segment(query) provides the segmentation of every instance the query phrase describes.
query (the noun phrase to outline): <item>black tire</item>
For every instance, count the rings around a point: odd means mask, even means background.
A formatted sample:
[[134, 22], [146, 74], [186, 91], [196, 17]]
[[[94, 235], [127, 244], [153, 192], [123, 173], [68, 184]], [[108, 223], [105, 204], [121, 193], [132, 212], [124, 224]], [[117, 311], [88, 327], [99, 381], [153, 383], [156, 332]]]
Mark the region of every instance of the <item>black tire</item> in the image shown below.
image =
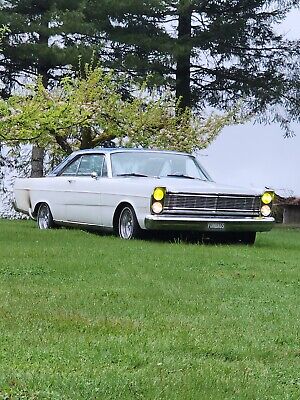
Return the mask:
[[134, 209], [129, 205], [123, 207], [119, 215], [118, 222], [118, 235], [120, 238], [128, 240], [139, 237], [141, 229], [140, 229], [136, 216]]
[[39, 207], [37, 215], [37, 225], [39, 229], [51, 229], [55, 227], [52, 214], [48, 204], [44, 203], [42, 203]]

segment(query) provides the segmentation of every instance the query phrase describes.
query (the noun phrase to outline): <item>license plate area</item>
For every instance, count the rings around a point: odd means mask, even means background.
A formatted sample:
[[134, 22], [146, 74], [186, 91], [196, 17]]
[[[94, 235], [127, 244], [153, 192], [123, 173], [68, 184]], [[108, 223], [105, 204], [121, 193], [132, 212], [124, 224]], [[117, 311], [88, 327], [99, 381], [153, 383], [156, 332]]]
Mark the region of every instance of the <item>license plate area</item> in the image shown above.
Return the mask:
[[225, 223], [217, 222], [209, 222], [207, 225], [208, 230], [221, 231], [225, 230]]

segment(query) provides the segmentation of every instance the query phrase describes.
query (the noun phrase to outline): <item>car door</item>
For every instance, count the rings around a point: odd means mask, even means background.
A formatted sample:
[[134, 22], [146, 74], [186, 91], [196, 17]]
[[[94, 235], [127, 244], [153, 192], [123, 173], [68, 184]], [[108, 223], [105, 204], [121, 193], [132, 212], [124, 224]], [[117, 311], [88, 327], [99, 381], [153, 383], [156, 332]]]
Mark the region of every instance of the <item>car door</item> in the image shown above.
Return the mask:
[[62, 172], [60, 176], [66, 180], [67, 192], [65, 196], [66, 210], [66, 218], [68, 222], [101, 226], [102, 224], [101, 205], [103, 182], [107, 174], [106, 162], [104, 154], [84, 154], [77, 159]]

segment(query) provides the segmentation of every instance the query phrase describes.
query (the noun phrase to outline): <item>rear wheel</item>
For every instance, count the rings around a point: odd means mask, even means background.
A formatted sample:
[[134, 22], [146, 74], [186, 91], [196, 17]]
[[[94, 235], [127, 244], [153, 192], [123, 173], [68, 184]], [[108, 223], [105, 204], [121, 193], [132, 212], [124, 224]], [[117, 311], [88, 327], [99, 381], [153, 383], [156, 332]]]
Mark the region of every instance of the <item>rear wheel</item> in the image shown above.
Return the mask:
[[55, 225], [53, 221], [53, 217], [50, 209], [47, 203], [42, 203], [39, 208], [38, 210], [37, 217], [37, 224], [39, 229], [50, 229], [54, 227]]
[[134, 210], [131, 206], [128, 205], [123, 208], [120, 213], [118, 223], [118, 234], [120, 238], [129, 240], [138, 237], [140, 233], [140, 229]]

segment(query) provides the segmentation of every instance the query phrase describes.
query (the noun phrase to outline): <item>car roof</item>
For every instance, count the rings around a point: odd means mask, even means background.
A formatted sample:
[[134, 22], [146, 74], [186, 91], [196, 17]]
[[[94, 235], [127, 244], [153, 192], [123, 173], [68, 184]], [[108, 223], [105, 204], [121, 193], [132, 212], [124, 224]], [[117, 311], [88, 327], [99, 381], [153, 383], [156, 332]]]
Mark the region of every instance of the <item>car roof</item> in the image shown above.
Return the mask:
[[118, 147], [114, 148], [96, 147], [91, 149], [78, 150], [73, 153], [80, 154], [85, 154], [90, 152], [95, 153], [108, 153], [113, 154], [111, 153], [128, 152], [145, 152], [158, 153], [177, 154], [181, 154], [190, 155], [189, 153], [167, 150], [150, 149], [134, 148], [124, 148]]

